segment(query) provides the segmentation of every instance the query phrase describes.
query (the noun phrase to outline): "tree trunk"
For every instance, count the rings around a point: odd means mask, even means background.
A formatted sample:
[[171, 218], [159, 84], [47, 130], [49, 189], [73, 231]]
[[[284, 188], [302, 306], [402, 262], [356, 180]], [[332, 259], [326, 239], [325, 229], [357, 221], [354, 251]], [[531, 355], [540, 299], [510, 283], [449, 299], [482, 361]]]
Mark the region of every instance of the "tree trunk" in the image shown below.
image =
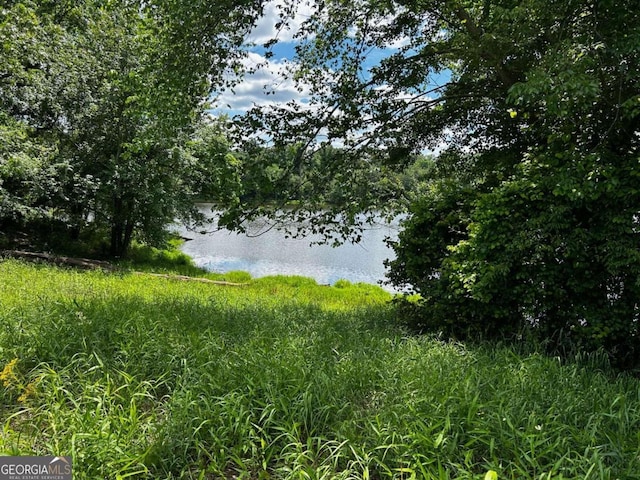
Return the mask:
[[111, 227], [110, 253], [110, 256], [115, 257], [121, 257], [122, 253], [123, 228], [120, 222], [114, 222]]
[[119, 258], [124, 256], [131, 242], [134, 228], [134, 222], [131, 217], [132, 215], [131, 211], [121, 197], [115, 197], [113, 204], [113, 216], [111, 224], [111, 230], [110, 253], [111, 257]]

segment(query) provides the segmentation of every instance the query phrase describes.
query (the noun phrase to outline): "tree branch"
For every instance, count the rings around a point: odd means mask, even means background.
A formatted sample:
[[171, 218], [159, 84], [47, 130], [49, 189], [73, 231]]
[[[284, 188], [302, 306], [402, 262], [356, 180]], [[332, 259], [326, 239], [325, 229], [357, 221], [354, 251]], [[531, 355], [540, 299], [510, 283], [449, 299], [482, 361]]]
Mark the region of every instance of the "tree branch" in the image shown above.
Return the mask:
[[[496, 70], [498, 76], [507, 89], [516, 83], [512, 76], [504, 67], [502, 63], [502, 59], [492, 52], [480, 50], [480, 57], [490, 62], [490, 63]], [[480, 44], [485, 31], [473, 21], [473, 19], [470, 15], [463, 7], [457, 7], [454, 12], [469, 34], [471, 38]]]

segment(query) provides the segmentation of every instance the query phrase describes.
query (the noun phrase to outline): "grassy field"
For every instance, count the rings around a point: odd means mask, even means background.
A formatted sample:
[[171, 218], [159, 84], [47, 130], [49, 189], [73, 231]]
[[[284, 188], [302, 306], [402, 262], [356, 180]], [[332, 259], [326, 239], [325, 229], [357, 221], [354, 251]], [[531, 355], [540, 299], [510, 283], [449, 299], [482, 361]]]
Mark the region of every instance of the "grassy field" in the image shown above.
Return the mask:
[[468, 345], [409, 335], [396, 325], [388, 294], [375, 287], [343, 284], [324, 288], [307, 279], [279, 277], [251, 280], [244, 274], [231, 274], [227, 280], [249, 282], [243, 286], [227, 286], [167, 279], [131, 273], [113, 274], [77, 271], [5, 260], [0, 266], [0, 454], [73, 456], [75, 479], [94, 478], [394, 479], [482, 479], [492, 469], [499, 479], [618, 479], [640, 478], [640, 383], [635, 378], [614, 375], [597, 356], [566, 363], [538, 354], [532, 346]]

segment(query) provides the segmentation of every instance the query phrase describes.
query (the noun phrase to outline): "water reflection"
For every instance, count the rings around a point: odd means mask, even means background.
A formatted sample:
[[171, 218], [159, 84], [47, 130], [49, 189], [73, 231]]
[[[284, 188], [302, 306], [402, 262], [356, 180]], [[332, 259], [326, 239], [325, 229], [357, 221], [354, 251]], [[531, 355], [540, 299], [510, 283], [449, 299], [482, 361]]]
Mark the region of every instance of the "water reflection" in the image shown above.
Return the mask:
[[[397, 238], [398, 225], [396, 221], [389, 225], [382, 223], [373, 226], [365, 231], [361, 242], [357, 244], [346, 244], [335, 248], [327, 245], [309, 245], [319, 237], [293, 238], [285, 238], [284, 233], [273, 229], [256, 237], [239, 234], [223, 230], [208, 234], [180, 231], [184, 236], [193, 239], [184, 243], [182, 249], [185, 253], [192, 257], [197, 265], [210, 271], [223, 272], [234, 270], [248, 271], [254, 277], [282, 274], [287, 275], [300, 275], [310, 277], [322, 284], [333, 284], [341, 278], [353, 282], [378, 283], [385, 279], [384, 260], [393, 258], [393, 251], [386, 246], [385, 237]], [[248, 226], [249, 234], [264, 230], [264, 223], [257, 222]], [[201, 210], [210, 212], [210, 205], [200, 205]]]

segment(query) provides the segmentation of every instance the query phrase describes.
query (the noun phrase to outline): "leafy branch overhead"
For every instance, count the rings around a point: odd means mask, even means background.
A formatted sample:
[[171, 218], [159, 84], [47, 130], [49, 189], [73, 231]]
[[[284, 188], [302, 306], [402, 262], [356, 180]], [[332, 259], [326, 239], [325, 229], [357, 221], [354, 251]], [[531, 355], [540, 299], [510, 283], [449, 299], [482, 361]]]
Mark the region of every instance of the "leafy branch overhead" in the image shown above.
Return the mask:
[[[354, 2], [315, 2], [315, 12], [299, 29], [296, 62], [291, 62], [290, 76], [309, 92], [309, 106], [294, 104], [253, 109], [245, 119], [252, 130], [262, 127], [263, 134], [275, 145], [341, 140], [345, 146], [364, 152], [378, 148], [409, 147], [414, 150], [452, 148], [479, 153], [499, 147], [514, 146], [522, 150], [533, 144], [533, 133], [545, 138], [549, 131], [540, 131], [541, 108], [561, 108], [562, 101], [589, 108], [592, 100], [600, 101], [600, 112], [632, 107], [638, 93], [632, 88], [619, 88], [616, 78], [633, 79], [636, 72], [634, 37], [635, 8], [623, 14], [623, 8], [605, 3], [526, 1], [515, 5], [502, 2], [382, 2], [361, 0]], [[602, 37], [614, 33], [613, 28], [620, 32], [615, 45], [606, 45]], [[606, 123], [603, 115], [591, 121]], [[521, 112], [513, 118], [508, 111]]]

